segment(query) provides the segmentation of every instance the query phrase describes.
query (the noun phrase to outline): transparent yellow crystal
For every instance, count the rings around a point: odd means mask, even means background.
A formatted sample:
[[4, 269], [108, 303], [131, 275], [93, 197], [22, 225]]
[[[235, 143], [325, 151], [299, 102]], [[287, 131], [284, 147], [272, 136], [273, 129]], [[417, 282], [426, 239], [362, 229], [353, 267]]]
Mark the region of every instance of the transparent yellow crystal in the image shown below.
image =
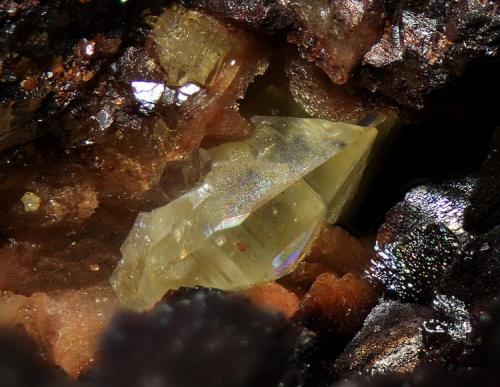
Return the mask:
[[212, 169], [201, 186], [153, 212], [140, 214], [121, 250], [123, 257], [112, 277], [111, 282], [120, 299], [127, 305], [141, 309], [148, 307], [160, 299], [167, 290], [185, 286], [200, 285], [225, 289], [244, 288], [258, 282], [274, 280], [288, 273], [307, 251], [311, 242], [327, 217], [333, 222], [337, 219], [360, 179], [377, 132], [376, 129], [316, 119], [273, 117], [253, 117], [256, 131], [252, 139], [220, 146], [209, 151], [212, 159]]
[[160, 64], [167, 75], [167, 83], [171, 86], [180, 86], [189, 82], [194, 82], [204, 85], [210, 85], [227, 61], [232, 50], [238, 43], [234, 35], [229, 33], [222, 23], [211, 17], [193, 10], [188, 10], [178, 5], [174, 5], [166, 10], [159, 18], [155, 25], [153, 35]]

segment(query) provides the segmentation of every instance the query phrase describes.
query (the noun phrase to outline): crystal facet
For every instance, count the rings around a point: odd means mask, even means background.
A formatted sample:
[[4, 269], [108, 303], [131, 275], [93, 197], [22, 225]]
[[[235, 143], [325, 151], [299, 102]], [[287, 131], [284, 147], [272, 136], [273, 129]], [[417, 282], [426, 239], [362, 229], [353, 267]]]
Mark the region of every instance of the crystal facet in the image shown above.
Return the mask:
[[202, 285], [224, 289], [237, 289], [250, 286], [255, 283], [277, 279], [290, 271], [306, 252], [325, 219], [334, 222], [351, 196], [362, 174], [372, 145], [377, 133], [376, 129], [323, 120], [275, 117], [253, 117], [256, 128], [255, 136], [249, 140], [227, 144], [211, 149], [212, 169], [200, 187], [149, 213], [141, 213], [122, 248], [123, 257], [112, 277], [112, 284], [121, 300], [128, 305], [138, 308], [148, 307], [161, 298], [167, 290], [184, 286]]
[[167, 73], [167, 83], [172, 86], [181, 86], [188, 82], [195, 82], [205, 85], [210, 85], [226, 61], [237, 42], [233, 35], [229, 34], [223, 25], [212, 18], [195, 11], [187, 10], [178, 6], [173, 6], [165, 11], [160, 17], [155, 25], [154, 38], [157, 44], [157, 50], [159, 61]]

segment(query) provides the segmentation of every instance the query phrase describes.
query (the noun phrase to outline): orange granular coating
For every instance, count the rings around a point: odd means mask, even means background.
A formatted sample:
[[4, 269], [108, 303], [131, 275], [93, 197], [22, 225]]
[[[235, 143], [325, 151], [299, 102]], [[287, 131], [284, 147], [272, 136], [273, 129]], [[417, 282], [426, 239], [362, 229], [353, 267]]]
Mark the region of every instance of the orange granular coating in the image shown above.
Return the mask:
[[376, 302], [377, 294], [375, 290], [372, 286], [355, 275], [351, 274], [347, 274], [341, 277], [331, 273], [323, 273], [318, 277], [302, 300], [300, 307], [299, 316], [304, 319], [308, 319], [312, 320], [322, 328], [327, 330], [336, 332], [342, 335], [350, 335], [357, 331]]
[[297, 295], [278, 284], [274, 282], [269, 282], [255, 285], [252, 287], [244, 291], [244, 294], [250, 298], [256, 305], [280, 311], [288, 318], [292, 317], [297, 311], [299, 307], [299, 300]]
[[60, 366], [71, 376], [76, 378], [83, 372], [95, 361], [96, 357], [99, 338], [107, 325], [118, 305], [111, 288], [103, 285], [77, 290], [70, 290], [59, 292], [49, 295], [45, 293], [36, 293], [29, 297], [22, 296], [7, 292], [0, 293], [0, 324], [4, 326], [14, 326], [25, 330], [35, 341], [43, 357]]

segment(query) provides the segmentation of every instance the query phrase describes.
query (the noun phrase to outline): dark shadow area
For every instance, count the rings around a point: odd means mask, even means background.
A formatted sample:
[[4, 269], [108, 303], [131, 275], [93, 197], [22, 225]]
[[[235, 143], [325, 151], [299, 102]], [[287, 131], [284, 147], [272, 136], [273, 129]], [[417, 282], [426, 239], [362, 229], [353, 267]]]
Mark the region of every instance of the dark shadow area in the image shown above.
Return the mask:
[[475, 62], [468, 68], [461, 79], [455, 81], [448, 87], [431, 96], [427, 110], [415, 114], [417, 124], [405, 125], [400, 128], [398, 136], [391, 149], [387, 149], [380, 167], [366, 191], [360, 205], [343, 225], [356, 235], [374, 234], [384, 219], [386, 211], [400, 200], [408, 189], [425, 181], [442, 179], [455, 175], [475, 171], [479, 168], [487, 154], [492, 132], [500, 122], [498, 99], [495, 95], [500, 87], [500, 58]]

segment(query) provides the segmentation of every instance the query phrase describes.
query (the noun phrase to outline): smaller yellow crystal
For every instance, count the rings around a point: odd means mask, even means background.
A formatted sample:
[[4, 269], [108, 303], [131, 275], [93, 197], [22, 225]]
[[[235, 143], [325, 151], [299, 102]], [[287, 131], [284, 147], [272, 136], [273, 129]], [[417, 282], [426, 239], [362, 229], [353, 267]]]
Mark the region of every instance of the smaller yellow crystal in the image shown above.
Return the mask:
[[32, 192], [27, 192], [22, 196], [21, 201], [23, 203], [24, 209], [27, 212], [37, 212], [40, 207], [41, 203], [41, 199], [39, 196]]
[[226, 63], [232, 50], [238, 43], [221, 22], [207, 15], [175, 5], [169, 8], [161, 15], [155, 25], [153, 36], [155, 42], [160, 63], [167, 75], [167, 83], [171, 86], [181, 86], [189, 82], [194, 82], [207, 86], [212, 84], [222, 67], [232, 63]]
[[167, 290], [185, 286], [200, 285], [225, 289], [235, 289], [248, 287], [255, 283], [274, 280], [288, 273], [303, 256], [326, 218], [335, 221], [353, 194], [360, 179], [377, 133], [376, 129], [323, 120], [280, 117], [253, 117], [256, 128], [255, 136], [249, 140], [227, 144], [211, 149], [212, 169], [200, 187], [149, 213], [141, 213], [122, 248], [123, 257], [111, 279], [113, 287], [123, 302], [139, 309], [149, 307], [161, 298]]

